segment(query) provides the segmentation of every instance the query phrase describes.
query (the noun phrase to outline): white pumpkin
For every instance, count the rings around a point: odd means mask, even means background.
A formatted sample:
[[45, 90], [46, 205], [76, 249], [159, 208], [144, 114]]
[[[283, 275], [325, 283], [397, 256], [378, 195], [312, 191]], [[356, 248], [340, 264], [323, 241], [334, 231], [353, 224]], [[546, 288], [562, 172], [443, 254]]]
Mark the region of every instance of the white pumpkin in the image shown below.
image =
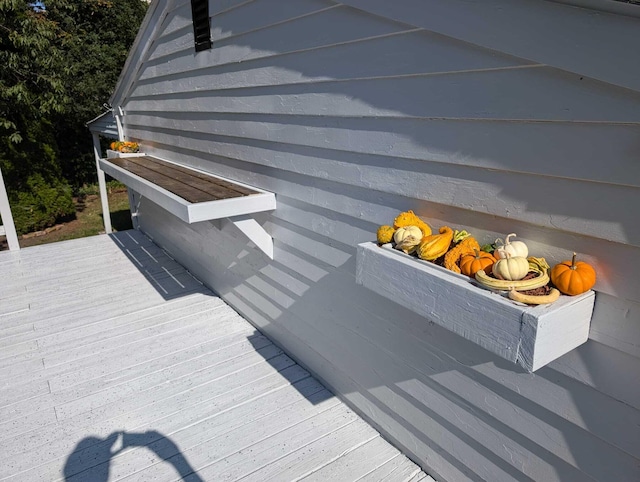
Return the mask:
[[423, 238], [423, 232], [418, 226], [405, 226], [397, 229], [394, 234], [394, 241], [396, 244], [395, 248], [401, 250], [407, 253], [413, 253]]
[[[509, 238], [517, 236], [515, 233], [510, 233], [506, 238], [503, 244], [496, 247], [494, 252], [494, 256], [498, 259], [502, 259], [507, 258], [507, 255], [514, 257], [520, 257], [527, 258], [528, 254], [528, 247], [524, 242], [520, 241], [515, 241], [511, 242]], [[500, 242], [502, 240], [496, 240], [496, 243]]]
[[523, 279], [529, 273], [529, 261], [524, 257], [518, 256], [512, 257], [507, 253], [507, 257], [499, 259], [493, 264], [492, 271], [495, 277], [502, 280], [506, 280], [515, 281]]

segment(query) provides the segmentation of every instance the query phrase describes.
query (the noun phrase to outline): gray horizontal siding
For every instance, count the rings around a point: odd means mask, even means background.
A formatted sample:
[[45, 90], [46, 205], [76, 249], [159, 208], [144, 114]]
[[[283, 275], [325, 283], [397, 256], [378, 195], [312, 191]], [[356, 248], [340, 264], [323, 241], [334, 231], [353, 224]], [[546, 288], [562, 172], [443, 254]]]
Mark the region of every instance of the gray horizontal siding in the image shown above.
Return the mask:
[[[640, 231], [632, 208], [640, 198], [640, 175], [635, 154], [640, 131], [639, 94], [540, 60], [466, 37], [419, 29], [408, 17], [401, 23], [328, 1], [305, 0], [290, 8], [288, 1], [211, 2], [213, 49], [193, 55], [187, 4], [177, 4], [151, 43], [130, 95], [122, 101], [127, 136], [142, 141], [146, 151], [277, 193], [278, 209], [256, 217], [274, 238], [274, 261], [267, 260], [230, 227], [208, 222], [186, 225], [142, 198], [137, 219], [142, 227], [209, 286], [332, 387], [440, 480], [632, 480], [637, 477], [640, 457], [634, 428], [640, 421], [639, 355]], [[598, 301], [590, 342], [531, 375], [355, 284], [355, 244], [372, 239], [377, 225], [391, 222], [398, 211], [412, 208], [435, 226], [452, 223], [488, 240], [513, 230], [528, 241], [532, 251], [555, 263], [577, 250], [598, 269]], [[509, 31], [509, 27], [494, 21], [495, 32]], [[473, 23], [461, 22], [462, 28], [473, 31]]]
[[[200, 110], [188, 102], [193, 98], [193, 87], [197, 87], [201, 97], [211, 96], [211, 106], [223, 112], [279, 113], [317, 115], [472, 119], [631, 124], [640, 129], [640, 94], [633, 95], [594, 81], [580, 81], [578, 76], [536, 66], [500, 67], [500, 62], [487, 62], [481, 70], [463, 69], [443, 73], [411, 74], [401, 77], [395, 76], [321, 81], [313, 84], [305, 82], [282, 86], [252, 86], [240, 89], [238, 85], [222, 91], [218, 82], [205, 77], [200, 85], [188, 86], [177, 79], [162, 86], [165, 94], [131, 99], [131, 110], [145, 110], [161, 101], [169, 111]], [[280, 101], [276, 106], [264, 100], [275, 97]], [[308, 70], [318, 72], [314, 66]]]
[[391, 3], [383, 0], [345, 0], [343, 3], [387, 18], [406, 23], [478, 45], [588, 76], [640, 92], [640, 64], [637, 51], [624, 47], [634, 43], [638, 35], [639, 21], [637, 17], [618, 15], [551, 2], [542, 2], [527, 0], [489, 0], [481, 2], [469, 2], [465, 0], [403, 0]]

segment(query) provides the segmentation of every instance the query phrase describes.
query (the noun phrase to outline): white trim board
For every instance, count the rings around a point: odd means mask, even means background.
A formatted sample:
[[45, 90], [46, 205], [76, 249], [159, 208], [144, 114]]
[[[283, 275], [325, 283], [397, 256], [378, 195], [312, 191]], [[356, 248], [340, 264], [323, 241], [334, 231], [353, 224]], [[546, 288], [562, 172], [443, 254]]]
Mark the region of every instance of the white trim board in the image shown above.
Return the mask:
[[552, 304], [533, 307], [514, 302], [500, 295], [475, 286], [468, 277], [456, 274], [433, 264], [416, 259], [390, 248], [379, 247], [373, 242], [358, 244], [357, 257], [356, 282], [384, 297], [404, 307], [510, 361], [519, 364], [531, 373], [587, 341], [595, 297], [593, 290], [575, 297], [563, 296]]

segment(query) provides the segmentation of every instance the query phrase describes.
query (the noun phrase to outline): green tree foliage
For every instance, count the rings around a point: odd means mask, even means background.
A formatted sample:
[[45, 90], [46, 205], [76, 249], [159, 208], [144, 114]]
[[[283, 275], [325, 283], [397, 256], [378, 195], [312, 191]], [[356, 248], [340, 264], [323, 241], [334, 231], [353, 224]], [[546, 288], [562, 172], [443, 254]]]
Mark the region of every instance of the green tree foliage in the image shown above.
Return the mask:
[[94, 182], [95, 173], [91, 137], [85, 126], [86, 122], [100, 113], [114, 87], [148, 5], [142, 0], [47, 0], [43, 3], [20, 0], [0, 0], [0, 141], [0, 167], [3, 171], [16, 221], [16, 228], [20, 233], [42, 228], [61, 218], [74, 214], [70, 185], [77, 187], [86, 182]]
[[72, 101], [66, 110], [56, 122], [56, 135], [61, 152], [60, 164], [65, 178], [76, 187], [88, 182], [95, 182], [95, 171], [91, 137], [87, 133], [86, 122], [103, 112], [102, 105], [108, 101], [127, 57], [129, 49], [134, 40], [141, 22], [146, 12], [147, 3], [140, 0], [85, 0], [73, 2], [73, 8], [53, 9], [49, 13], [70, 36], [64, 47], [65, 55], [65, 69], [67, 92]]
[[[57, 160], [57, 147], [51, 117], [65, 111], [69, 102], [64, 83], [64, 74], [58, 70], [63, 58], [62, 48], [67, 37], [56, 22], [49, 19], [44, 13], [34, 10], [27, 2], [16, 0], [0, 0], [0, 64], [4, 66], [0, 71], [0, 130], [2, 137], [0, 144], [0, 167], [3, 171], [13, 209], [16, 213], [16, 228], [21, 234], [32, 228], [42, 228], [52, 221], [47, 206], [38, 206], [35, 202], [39, 195], [38, 190], [47, 190], [47, 199], [62, 216], [72, 215], [73, 205], [68, 187], [61, 177], [61, 172]], [[27, 223], [21, 222], [24, 213], [32, 213], [32, 219]]]

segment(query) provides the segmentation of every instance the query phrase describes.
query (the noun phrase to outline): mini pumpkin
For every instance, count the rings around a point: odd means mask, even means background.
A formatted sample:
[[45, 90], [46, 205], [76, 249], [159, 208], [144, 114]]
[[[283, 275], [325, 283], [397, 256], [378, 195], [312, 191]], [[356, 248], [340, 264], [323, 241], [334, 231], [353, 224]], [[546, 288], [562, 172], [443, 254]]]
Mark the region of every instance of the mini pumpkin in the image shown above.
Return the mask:
[[497, 278], [503, 280], [517, 281], [522, 279], [529, 273], [529, 263], [526, 258], [519, 256], [512, 256], [507, 253], [507, 257], [499, 259], [495, 262], [492, 268], [493, 275]]
[[576, 262], [577, 255], [574, 251], [572, 260], [566, 260], [553, 267], [550, 274], [551, 282], [564, 294], [574, 296], [585, 292], [589, 290], [595, 285], [596, 279], [596, 273], [593, 267], [587, 263], [583, 262]]
[[517, 236], [515, 233], [510, 233], [505, 239], [504, 243], [498, 244], [501, 240], [500, 239], [496, 240], [496, 248], [494, 252], [495, 257], [499, 259], [502, 258], [506, 258], [508, 253], [512, 257], [522, 257], [526, 258], [528, 255], [528, 247], [524, 242], [520, 241], [515, 241], [511, 242], [509, 238]]
[[461, 273], [470, 277], [474, 278], [477, 271], [483, 269], [485, 273], [490, 274], [492, 270], [492, 267], [496, 260], [490, 253], [487, 253], [478, 249], [474, 249], [474, 254], [469, 253], [462, 256], [460, 263], [460, 269]]
[[[449, 249], [445, 255], [443, 264], [445, 268], [457, 273], [460, 273], [459, 262], [463, 255], [472, 254], [474, 249], [479, 249], [480, 247], [476, 239], [472, 236], [468, 236], [456, 244], [453, 248]], [[454, 240], [455, 238], [455, 232], [454, 234]]]

